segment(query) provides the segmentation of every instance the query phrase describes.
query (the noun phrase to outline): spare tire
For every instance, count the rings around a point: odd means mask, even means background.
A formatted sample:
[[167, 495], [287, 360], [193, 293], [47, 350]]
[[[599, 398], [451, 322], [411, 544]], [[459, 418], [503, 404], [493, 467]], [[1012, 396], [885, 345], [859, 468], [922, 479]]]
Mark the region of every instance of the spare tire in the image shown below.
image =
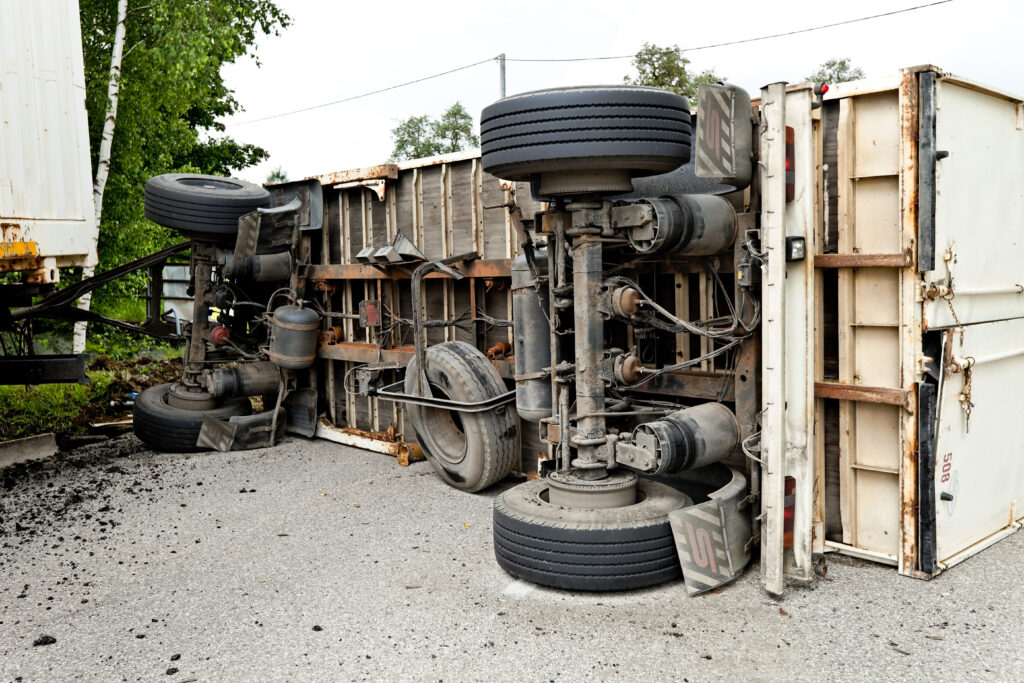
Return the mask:
[[626, 169], [633, 177], [672, 171], [689, 161], [691, 149], [691, 126], [689, 102], [687, 98], [662, 89], [637, 86], [595, 86], [548, 89], [524, 93], [505, 98], [485, 107], [481, 115], [481, 151], [484, 170], [501, 178], [526, 181], [539, 173]]
[[682, 572], [667, 513], [692, 503], [686, 495], [664, 484], [642, 479], [637, 484], [638, 502], [630, 506], [592, 509], [561, 507], [548, 502], [548, 479], [538, 479], [521, 484], [503, 493], [495, 499], [493, 511], [493, 542], [497, 563], [512, 576], [537, 584], [562, 589], [590, 591], [609, 591], [642, 588], [681, 578]]
[[[501, 480], [511, 472], [520, 451], [521, 436], [518, 416], [512, 406], [505, 405], [481, 412], [461, 412], [407, 404], [407, 415], [425, 456], [442, 480], [455, 488], [471, 492], [482, 490]], [[464, 342], [446, 342], [429, 347], [426, 352], [426, 376], [434, 396], [462, 402], [479, 402], [505, 393], [507, 389], [491, 362], [478, 349]], [[406, 369], [405, 390], [407, 394], [416, 394], [418, 365], [415, 357]]]
[[185, 410], [168, 404], [167, 397], [172, 384], [166, 383], [143, 390], [136, 396], [133, 414], [133, 430], [141, 441], [154, 450], [162, 452], [197, 452], [205, 449], [196, 445], [205, 415], [220, 419], [251, 414], [251, 404], [248, 398], [238, 397], [228, 399], [219, 407], [203, 411]]
[[193, 239], [209, 241], [222, 241], [234, 239], [237, 232], [237, 222], [240, 217], [257, 209], [270, 206], [270, 193], [263, 187], [240, 179], [198, 174], [164, 174], [152, 177], [146, 182], [144, 202], [145, 216], [157, 224], [172, 228]]

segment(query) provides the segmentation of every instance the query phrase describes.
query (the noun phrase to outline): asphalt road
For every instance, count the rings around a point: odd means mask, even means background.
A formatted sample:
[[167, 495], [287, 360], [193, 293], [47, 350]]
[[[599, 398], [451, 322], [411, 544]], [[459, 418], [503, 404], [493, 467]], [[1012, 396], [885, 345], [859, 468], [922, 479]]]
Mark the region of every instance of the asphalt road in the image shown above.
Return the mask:
[[[681, 583], [630, 593], [590, 595], [551, 591], [513, 580], [492, 561], [490, 523], [493, 491], [471, 496], [446, 488], [423, 462], [402, 469], [392, 458], [317, 441], [292, 440], [273, 450], [197, 455], [154, 454], [128, 436], [47, 462], [0, 471], [0, 680], [464, 680], [735, 680], [1024, 679], [1024, 535], [1016, 534], [929, 583], [899, 576], [890, 568], [831, 555], [826, 576], [775, 601], [760, 589], [756, 566], [722, 592], [688, 599]], [[33, 645], [44, 634], [56, 642]]]

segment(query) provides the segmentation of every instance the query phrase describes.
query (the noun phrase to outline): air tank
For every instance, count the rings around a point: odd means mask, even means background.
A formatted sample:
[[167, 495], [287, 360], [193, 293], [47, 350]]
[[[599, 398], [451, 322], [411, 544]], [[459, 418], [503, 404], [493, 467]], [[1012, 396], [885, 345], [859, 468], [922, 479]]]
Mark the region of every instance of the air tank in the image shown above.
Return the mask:
[[208, 393], [218, 398], [224, 397], [262, 395], [276, 392], [278, 388], [280, 373], [276, 365], [269, 361], [261, 361], [253, 363], [246, 363], [232, 367], [209, 370], [204, 372]]
[[276, 309], [271, 319], [271, 339], [267, 355], [278, 366], [288, 369], [303, 369], [311, 366], [316, 357], [319, 328], [319, 315], [313, 310], [295, 305], [285, 305]]
[[709, 402], [676, 411], [658, 420], [639, 425], [634, 431], [633, 440], [638, 445], [653, 436], [657, 443], [656, 449], [659, 455], [658, 466], [654, 473], [664, 475], [697, 468], [720, 461], [730, 456], [738, 444], [740, 435], [738, 422], [732, 410], [720, 403]]
[[[551, 384], [549, 378], [538, 375], [551, 364], [547, 287], [542, 284], [537, 287], [525, 254], [521, 254], [512, 261], [511, 268], [513, 303], [513, 323], [517, 410], [522, 420], [535, 422], [552, 415]], [[548, 268], [547, 251], [537, 251], [534, 257], [539, 276], [546, 276]]]
[[730, 203], [722, 197], [713, 195], [676, 195], [638, 200], [653, 207], [655, 218], [654, 223], [639, 230], [629, 231], [630, 244], [641, 254], [662, 254], [673, 253], [695, 255], [715, 255], [729, 248], [735, 239], [736, 231], [736, 220], [735, 211]]

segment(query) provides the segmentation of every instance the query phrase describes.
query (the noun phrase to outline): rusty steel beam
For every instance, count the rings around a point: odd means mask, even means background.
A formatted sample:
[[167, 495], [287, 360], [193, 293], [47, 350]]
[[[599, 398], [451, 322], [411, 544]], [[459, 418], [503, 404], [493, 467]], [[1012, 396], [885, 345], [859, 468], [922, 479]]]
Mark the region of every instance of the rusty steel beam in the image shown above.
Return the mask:
[[883, 404], [900, 406], [911, 411], [911, 404], [912, 392], [905, 389], [850, 385], [838, 382], [815, 382], [814, 386], [815, 396], [819, 398], [845, 400]]
[[[351, 342], [321, 343], [318, 354], [319, 358], [357, 363], [374, 363], [378, 362], [397, 363], [403, 367], [407, 365], [414, 358], [415, 351], [413, 347], [407, 346], [388, 349], [379, 349], [375, 344]], [[511, 378], [515, 375], [511, 358], [506, 360], [492, 360], [491, 362], [503, 378]]]
[[892, 267], [905, 267], [914, 264], [912, 255], [909, 250], [901, 253], [871, 254], [815, 254], [814, 259], [814, 267], [825, 269], [853, 268]]
[[425, 457], [419, 444], [405, 441], [394, 434], [393, 429], [386, 432], [374, 432], [350, 428], [337, 428], [325, 418], [321, 418], [316, 427], [315, 436], [324, 439], [358, 448], [396, 457], [400, 466], [405, 467], [414, 461], [424, 460]]
[[384, 179], [398, 179], [398, 166], [394, 164], [382, 164], [379, 165], [356, 169], [352, 169], [334, 172], [313, 177], [324, 185], [330, 185], [361, 180]]
[[734, 384], [729, 375], [708, 372], [694, 371], [678, 371], [660, 375], [635, 388], [629, 390], [630, 393], [664, 395], [715, 401], [722, 400], [731, 402], [735, 400]]
[[[332, 280], [390, 280], [410, 279], [411, 273], [398, 267], [382, 267], [365, 264], [333, 264], [309, 266], [309, 278], [315, 281]], [[467, 262], [457, 267], [466, 278], [511, 278], [511, 259], [481, 259]], [[437, 272], [426, 275], [426, 279], [444, 278], [450, 276]]]

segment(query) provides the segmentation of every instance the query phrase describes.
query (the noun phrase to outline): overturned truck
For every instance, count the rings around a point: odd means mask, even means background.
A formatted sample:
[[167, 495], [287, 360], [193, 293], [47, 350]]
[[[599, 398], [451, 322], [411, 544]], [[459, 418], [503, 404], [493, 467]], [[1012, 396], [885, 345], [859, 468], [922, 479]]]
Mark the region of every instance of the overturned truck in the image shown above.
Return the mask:
[[1020, 99], [925, 66], [903, 70], [897, 77], [832, 86], [772, 84], [755, 99], [734, 85], [702, 86], [696, 117], [686, 98], [655, 89], [623, 86], [564, 88], [510, 96], [486, 108], [481, 117], [482, 151], [344, 172], [262, 188], [223, 178], [162, 175], [147, 184], [147, 216], [192, 238], [193, 313], [182, 379], [139, 395], [135, 432], [157, 450], [234, 449], [271, 445], [286, 432], [380, 450], [407, 460], [423, 455], [447, 484], [465, 491], [480, 491], [517, 472], [527, 480], [499, 493], [493, 506], [496, 561], [510, 574], [542, 585], [581, 590], [621, 590], [683, 577], [691, 594], [731, 580], [758, 551], [765, 588], [780, 594], [786, 578], [809, 579], [821, 553], [840, 552], [898, 566], [903, 574], [929, 578], [1021, 526], [1024, 426], [999, 417], [1022, 403], [1017, 387], [1024, 378], [1024, 296], [1020, 280], [1024, 145]]

